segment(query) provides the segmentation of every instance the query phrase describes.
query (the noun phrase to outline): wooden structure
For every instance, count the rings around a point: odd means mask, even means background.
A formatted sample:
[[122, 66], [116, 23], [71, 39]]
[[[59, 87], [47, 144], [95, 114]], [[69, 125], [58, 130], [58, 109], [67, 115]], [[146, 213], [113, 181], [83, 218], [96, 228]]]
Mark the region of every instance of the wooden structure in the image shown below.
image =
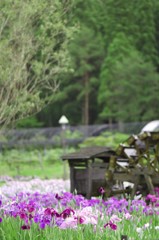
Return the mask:
[[[63, 156], [63, 160], [68, 160], [70, 169], [71, 192], [77, 191], [78, 194], [82, 194], [88, 198], [99, 195], [99, 188], [101, 187], [105, 188], [105, 198], [113, 195], [129, 193], [132, 199], [138, 190], [144, 195], [149, 194], [147, 193], [155, 194], [154, 187], [159, 185], [159, 132], [143, 132], [138, 135], [131, 135], [124, 143], [120, 144], [115, 151], [109, 148], [103, 147], [94, 147], [84, 148], [74, 153]], [[132, 183], [133, 187], [125, 189], [124, 184], [125, 181]]]
[[105, 186], [105, 172], [108, 166], [110, 158], [114, 153], [114, 151], [109, 148], [105, 147], [100, 147], [94, 146], [96, 147], [91, 147], [83, 148], [76, 152], [66, 155], [61, 158], [64, 160], [68, 160], [69, 165], [70, 169], [70, 174], [71, 192], [73, 192], [77, 191], [77, 194], [81, 194], [89, 198], [92, 196], [96, 196], [100, 195], [99, 188]]
[[[108, 169], [106, 171], [106, 196], [114, 195], [120, 192], [125, 194], [126, 190], [129, 194], [130, 192], [132, 199], [138, 190], [144, 195], [149, 194], [147, 193], [155, 194], [154, 187], [159, 185], [159, 132], [144, 132], [136, 136], [134, 135], [130, 136], [123, 144], [120, 144], [116, 151], [115, 155], [110, 158]], [[129, 189], [124, 189], [123, 184], [125, 180], [134, 184], [133, 188]], [[113, 187], [117, 181], [119, 186], [117, 190], [114, 190]]]

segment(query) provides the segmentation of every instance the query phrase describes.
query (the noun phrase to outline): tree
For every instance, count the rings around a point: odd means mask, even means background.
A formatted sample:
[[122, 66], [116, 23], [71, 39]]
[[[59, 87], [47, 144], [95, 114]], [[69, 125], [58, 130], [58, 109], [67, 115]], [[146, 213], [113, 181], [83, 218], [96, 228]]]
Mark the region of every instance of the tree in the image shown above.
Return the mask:
[[80, 31], [77, 36], [77, 37], [71, 45], [70, 52], [71, 50], [71, 54], [74, 64], [74, 81], [73, 88], [76, 88], [77, 96], [77, 100], [79, 104], [81, 107], [82, 123], [88, 125], [90, 122], [90, 105], [95, 106], [96, 98], [96, 90], [98, 87], [98, 74], [103, 54], [103, 45], [102, 38], [100, 33], [96, 33], [93, 29], [88, 28], [87, 26], [81, 25], [81, 27]]
[[107, 54], [101, 68], [100, 79], [100, 85], [98, 95], [98, 101], [101, 111], [99, 117], [104, 120], [106, 119], [111, 123], [115, 118], [114, 113], [116, 116], [116, 101], [119, 101], [115, 98], [113, 98], [114, 93], [115, 89], [119, 88], [120, 83], [117, 76], [116, 75], [114, 79], [114, 70], [117, 63], [121, 61], [126, 57], [129, 56], [130, 51], [132, 51], [133, 47], [132, 48], [131, 38], [128, 39], [124, 33], [123, 32], [119, 32], [113, 40], [109, 47], [107, 51]]
[[101, 13], [102, 22], [105, 41], [108, 47], [119, 32], [123, 32], [129, 39], [131, 37], [133, 40], [133, 44], [137, 50], [141, 52], [147, 60], [151, 61], [157, 65], [157, 59], [158, 55], [156, 45], [157, 47], [156, 34], [155, 16], [155, 12], [157, 5], [157, 1], [151, 0], [132, 1], [114, 0], [107, 0], [105, 1], [101, 1], [103, 5], [103, 9], [105, 9], [105, 14]]
[[124, 34], [118, 34], [110, 46], [107, 57], [105, 61], [101, 75], [101, 85], [100, 89], [99, 102], [102, 106], [102, 111], [100, 116], [104, 119], [108, 119], [119, 122], [134, 121], [138, 121], [151, 120], [159, 117], [157, 107], [159, 100], [159, 75], [156, 70], [152, 63], [145, 61], [142, 54], [140, 53], [133, 47]]
[[[78, 123], [87, 124], [93, 123], [97, 115], [97, 91], [99, 84], [98, 79], [101, 63], [103, 59], [104, 55], [104, 43], [102, 37], [102, 35], [99, 30], [100, 26], [100, 22], [98, 22], [99, 17], [100, 5], [100, 1], [85, 1], [77, 0], [76, 5], [75, 14], [73, 20], [77, 23], [78, 27], [78, 31], [71, 42], [70, 47], [70, 52], [72, 59], [72, 67], [74, 70], [73, 74], [69, 76], [67, 80], [63, 82], [63, 87], [65, 94], [65, 99], [64, 112], [66, 108], [70, 112], [72, 117], [76, 115]], [[76, 103], [74, 99], [76, 95]]]
[[[103, 7], [106, 11], [104, 15], [102, 14], [103, 21], [102, 22], [103, 26], [102, 27], [104, 34], [105, 42], [107, 45], [105, 59], [102, 65], [100, 76], [100, 86], [98, 94], [98, 101], [101, 111], [100, 118], [106, 121], [137, 121], [140, 119], [152, 120], [150, 119], [157, 117], [157, 112], [153, 113], [155, 111], [148, 111], [148, 106], [150, 110], [155, 106], [158, 99], [156, 92], [153, 87], [154, 85], [158, 90], [158, 77], [155, 66], [158, 67], [158, 41], [156, 36], [157, 34], [157, 21], [156, 12], [157, 2], [152, 0], [133, 1], [129, 2], [120, 0], [105, 0], [107, 1], [102, 1]], [[133, 92], [138, 95], [132, 100]], [[138, 79], [141, 79], [141, 83], [137, 83]], [[142, 105], [138, 103], [142, 101]], [[149, 96], [146, 95], [146, 90]], [[153, 103], [150, 107], [150, 102]], [[143, 76], [140, 75], [142, 71]], [[131, 108], [131, 114], [129, 112]]]
[[15, 1], [10, 0], [8, 1], [2, 0], [0, 4], [1, 11], [0, 20], [1, 24], [0, 29], [0, 100], [0, 125], [6, 126], [12, 122], [38, 112], [54, 98], [54, 94], [58, 88], [60, 75], [64, 72], [68, 71], [69, 59], [67, 48], [68, 41], [71, 35], [72, 29], [67, 26], [66, 17], [69, 6], [59, 0], [53, 1], [38, 0], [24, 1], [19, 0]]
[[[119, 68], [120, 73], [126, 74], [124, 67], [127, 61], [131, 64], [136, 72], [134, 76], [140, 76], [137, 69], [137, 62], [141, 66], [140, 61], [145, 69], [147, 63], [147, 68], [152, 70], [157, 78], [153, 65], [159, 69], [159, 33], [158, 29], [159, 23], [159, 3], [155, 0], [126, 1], [120, 0], [74, 0], [75, 4], [71, 16], [70, 22], [75, 23], [78, 30], [70, 42], [70, 51], [72, 58], [72, 64], [73, 74], [69, 74], [61, 75], [61, 79], [60, 90], [56, 96], [56, 100], [44, 111], [40, 113], [40, 120], [46, 119], [44, 122], [50, 126], [57, 124], [61, 114], [66, 114], [72, 124], [77, 124], [86, 123], [92, 124], [103, 121], [117, 120], [116, 105], [114, 102], [111, 88], [114, 92], [114, 86], [122, 85], [122, 78], [118, 82], [117, 72], [114, 68]], [[139, 112], [134, 113], [129, 120], [137, 121], [141, 118]], [[121, 101], [119, 93], [115, 97], [117, 104]], [[84, 79], [87, 80], [87, 88], [84, 84]], [[147, 82], [146, 77], [141, 80]], [[125, 66], [131, 71], [130, 66]], [[154, 86], [158, 83], [156, 79]], [[148, 119], [148, 110], [146, 115]], [[147, 73], [150, 78], [151, 74]], [[152, 94], [154, 98], [157, 96]], [[112, 72], [114, 69], [116, 73]], [[148, 92], [152, 87], [151, 85]], [[136, 55], [137, 61], [135, 60]]]

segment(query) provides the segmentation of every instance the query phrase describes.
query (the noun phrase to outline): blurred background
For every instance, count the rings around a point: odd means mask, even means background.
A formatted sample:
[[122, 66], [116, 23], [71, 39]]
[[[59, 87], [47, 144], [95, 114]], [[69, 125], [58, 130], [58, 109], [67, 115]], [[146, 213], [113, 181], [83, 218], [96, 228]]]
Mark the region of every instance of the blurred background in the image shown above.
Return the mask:
[[[10, 1], [1, 0], [0, 29], [0, 122], [1, 129], [0, 136], [0, 158], [1, 164], [0, 175], [19, 176], [39, 176], [45, 178], [55, 177], [60, 178], [62, 174], [61, 159], [62, 154], [72, 151], [84, 146], [93, 145], [110, 146], [114, 148], [131, 134], [138, 134], [143, 126], [150, 121], [159, 119], [158, 103], [159, 99], [159, 2], [155, 0], [125, 1], [121, 0], [65, 0], [52, 2], [44, 0], [18, 1]], [[67, 118], [67, 123], [58, 122], [63, 115]]]

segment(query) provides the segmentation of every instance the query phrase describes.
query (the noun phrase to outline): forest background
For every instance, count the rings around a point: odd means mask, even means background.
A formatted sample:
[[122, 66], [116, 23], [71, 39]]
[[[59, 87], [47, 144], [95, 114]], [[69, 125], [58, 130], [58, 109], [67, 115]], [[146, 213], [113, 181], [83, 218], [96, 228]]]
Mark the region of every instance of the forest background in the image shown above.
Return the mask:
[[[120, 0], [73, 0], [49, 1], [40, 0], [23, 1], [1, 0], [0, 47], [0, 66], [1, 76], [0, 81], [1, 87], [0, 98], [1, 102], [0, 113], [0, 125], [16, 121], [16, 127], [48, 127], [57, 126], [60, 115], [66, 115], [72, 125], [82, 125], [110, 123], [151, 121], [159, 118], [158, 104], [159, 98], [159, 1], [155, 0], [126, 1]], [[25, 118], [29, 115], [33, 115], [29, 118]]]

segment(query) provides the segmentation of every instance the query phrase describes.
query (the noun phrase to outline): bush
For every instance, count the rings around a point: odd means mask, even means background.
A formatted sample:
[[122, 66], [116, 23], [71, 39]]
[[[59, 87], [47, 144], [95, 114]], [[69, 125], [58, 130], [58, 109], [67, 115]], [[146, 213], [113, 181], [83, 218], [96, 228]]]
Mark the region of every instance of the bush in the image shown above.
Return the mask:
[[103, 146], [115, 148], [121, 143], [126, 140], [129, 136], [129, 135], [121, 133], [104, 132], [104, 134], [103, 132], [100, 136], [94, 137], [90, 137], [85, 140], [84, 141], [83, 143], [78, 146], [82, 147], [97, 146]]

